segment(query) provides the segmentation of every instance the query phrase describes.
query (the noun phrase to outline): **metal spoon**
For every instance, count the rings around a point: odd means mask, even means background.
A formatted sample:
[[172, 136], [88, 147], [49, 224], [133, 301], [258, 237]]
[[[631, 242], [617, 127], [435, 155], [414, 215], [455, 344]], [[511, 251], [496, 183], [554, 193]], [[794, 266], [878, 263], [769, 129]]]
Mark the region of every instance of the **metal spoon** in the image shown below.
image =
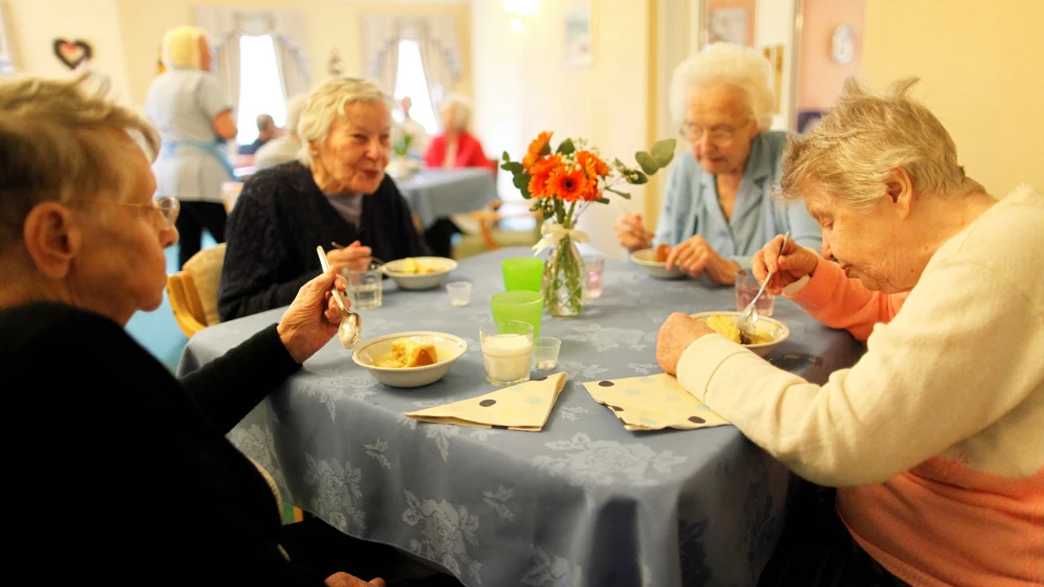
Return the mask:
[[[358, 314], [349, 310], [349, 306], [345, 302], [339, 289], [335, 286], [332, 290], [332, 294], [336, 302], [346, 316], [340, 323], [338, 329], [338, 337], [342, 345], [346, 348], [353, 348], [355, 344], [359, 341], [362, 329], [362, 319]], [[330, 266], [324, 250], [322, 246], [318, 245], [316, 249], [322, 269], [324, 273], [329, 271]]]
[[[754, 342], [756, 335], [756, 323], [759, 317], [756, 306], [756, 303], [765, 291], [767, 285], [776, 271], [770, 271], [763, 281], [758, 291], [754, 297], [747, 305], [737, 320], [737, 326], [740, 332], [741, 344], [750, 344]], [[778, 253], [782, 254], [790, 235], [789, 231], [785, 234]]]

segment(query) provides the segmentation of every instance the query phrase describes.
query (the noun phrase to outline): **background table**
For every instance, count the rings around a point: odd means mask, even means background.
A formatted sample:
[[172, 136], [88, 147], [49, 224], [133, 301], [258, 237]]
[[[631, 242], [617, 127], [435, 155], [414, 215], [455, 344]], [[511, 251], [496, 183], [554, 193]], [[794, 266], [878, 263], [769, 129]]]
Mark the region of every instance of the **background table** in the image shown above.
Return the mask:
[[395, 180], [397, 186], [407, 201], [411, 209], [420, 219], [424, 227], [430, 226], [436, 219], [452, 214], [468, 212], [481, 209], [497, 195], [493, 171], [482, 168], [462, 168], [460, 169], [424, 169], [406, 179]]
[[[649, 278], [642, 269], [622, 261], [607, 261], [604, 297], [591, 303], [579, 319], [544, 318], [543, 333], [563, 338], [560, 367], [571, 376], [544, 430], [538, 433], [418, 423], [403, 416], [403, 412], [478, 395], [492, 389], [485, 381], [478, 341], [478, 322], [489, 313], [489, 296], [502, 288], [499, 260], [527, 250], [503, 250], [464, 261], [452, 278], [474, 281], [471, 306], [451, 308], [444, 289], [416, 292], [397, 291], [387, 282], [383, 308], [364, 312], [366, 337], [413, 329], [441, 330], [465, 337], [470, 347], [440, 382], [414, 390], [380, 386], [334, 339], [229, 436], [242, 451], [267, 467], [297, 504], [350, 534], [395, 545], [444, 566], [469, 586], [538, 585], [741, 585], [754, 583], [780, 535], [790, 473], [731, 426], [689, 431], [627, 432], [607, 408], [593, 402], [579, 382], [656, 373], [654, 342], [658, 327], [670, 312], [727, 309], [735, 305], [731, 288], [709, 288], [690, 280], [662, 281]], [[792, 335], [770, 359], [814, 382], [824, 382], [831, 371], [853, 364], [863, 349], [846, 333], [825, 329], [786, 300], [777, 300], [775, 316], [789, 325]], [[183, 374], [218, 356], [282, 314], [277, 310], [207, 328], [190, 341], [178, 370]]]

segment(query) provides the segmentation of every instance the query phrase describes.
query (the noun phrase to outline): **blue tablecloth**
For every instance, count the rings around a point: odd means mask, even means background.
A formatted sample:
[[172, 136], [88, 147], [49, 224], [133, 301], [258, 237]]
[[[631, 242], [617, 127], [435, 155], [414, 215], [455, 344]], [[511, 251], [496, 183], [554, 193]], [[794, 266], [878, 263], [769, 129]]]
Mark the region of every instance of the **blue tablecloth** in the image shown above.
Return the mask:
[[[731, 288], [708, 288], [694, 281], [661, 281], [648, 277], [641, 268], [622, 261], [607, 261], [605, 294], [576, 319], [544, 318], [543, 333], [564, 339], [560, 365], [571, 377], [544, 430], [539, 433], [416, 423], [402, 413], [490, 391], [484, 379], [478, 341], [478, 321], [489, 314], [489, 295], [501, 289], [500, 259], [526, 250], [503, 250], [464, 261], [452, 277], [475, 283], [471, 306], [452, 308], [443, 289], [416, 292], [398, 291], [387, 282], [383, 308], [364, 312], [366, 337], [413, 329], [449, 331], [467, 339], [470, 348], [441, 381], [419, 389], [394, 389], [377, 384], [334, 339], [229, 435], [241, 450], [268, 468], [294, 502], [351, 535], [392, 544], [444, 566], [469, 586], [753, 585], [779, 538], [790, 473], [731, 426], [699, 430], [632, 433], [582, 389], [580, 382], [656, 373], [655, 340], [658, 327], [670, 312], [727, 309], [735, 305]], [[792, 336], [770, 357], [774, 363], [816, 382], [824, 382], [831, 371], [853, 364], [863, 349], [848, 334], [823, 328], [788, 301], [777, 300], [775, 316], [789, 325]], [[217, 357], [281, 315], [277, 310], [207, 328], [190, 340], [179, 369], [182, 375]]]
[[429, 226], [437, 219], [451, 214], [467, 212], [481, 209], [490, 201], [496, 197], [496, 188], [493, 171], [482, 168], [462, 168], [458, 169], [424, 169], [408, 178], [394, 181], [413, 211], [418, 216], [425, 227]]

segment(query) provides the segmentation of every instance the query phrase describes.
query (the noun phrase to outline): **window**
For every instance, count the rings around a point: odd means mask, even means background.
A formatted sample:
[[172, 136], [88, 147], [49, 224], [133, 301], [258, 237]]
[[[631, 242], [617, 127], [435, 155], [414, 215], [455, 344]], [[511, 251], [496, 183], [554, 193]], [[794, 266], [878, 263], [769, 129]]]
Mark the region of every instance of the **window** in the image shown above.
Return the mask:
[[[423, 126], [429, 135], [437, 134], [440, 125], [433, 110], [431, 97], [428, 88], [428, 81], [422, 63], [419, 46], [415, 40], [407, 39], [401, 39], [399, 44], [397, 68], [395, 82], [394, 96], [397, 101], [407, 96], [411, 98], [411, 118]], [[402, 122], [401, 109], [395, 108], [395, 117], [397, 121]]]
[[245, 146], [256, 140], [258, 135], [256, 117], [260, 114], [270, 114], [277, 126], [284, 127], [286, 120], [286, 98], [278, 69], [275, 46], [271, 35], [241, 35], [240, 40], [240, 92], [237, 119], [237, 142]]

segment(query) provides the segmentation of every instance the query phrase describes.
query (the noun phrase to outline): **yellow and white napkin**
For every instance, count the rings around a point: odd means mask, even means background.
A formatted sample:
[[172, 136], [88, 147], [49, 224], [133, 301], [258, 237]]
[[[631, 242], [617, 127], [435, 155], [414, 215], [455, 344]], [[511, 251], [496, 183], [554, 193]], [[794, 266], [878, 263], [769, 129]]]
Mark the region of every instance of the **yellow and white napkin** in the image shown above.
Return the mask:
[[546, 422], [566, 382], [566, 373], [560, 371], [541, 380], [529, 381], [472, 398], [408, 413], [406, 416], [425, 422], [482, 427], [494, 427], [528, 431], [540, 431]]
[[656, 430], [667, 428], [692, 429], [730, 424], [685, 390], [673, 376], [661, 373], [649, 376], [587, 382], [583, 384], [593, 400], [606, 406], [621, 420], [627, 430], [635, 431]]

